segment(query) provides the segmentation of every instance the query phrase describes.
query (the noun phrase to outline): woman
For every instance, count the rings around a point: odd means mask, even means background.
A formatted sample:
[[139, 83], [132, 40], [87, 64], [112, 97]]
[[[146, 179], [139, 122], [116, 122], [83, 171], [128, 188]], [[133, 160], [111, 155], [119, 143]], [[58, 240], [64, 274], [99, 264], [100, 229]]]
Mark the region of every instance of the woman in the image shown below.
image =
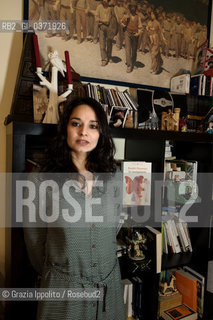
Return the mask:
[[162, 30], [159, 22], [157, 21], [156, 16], [154, 12], [151, 12], [151, 19], [148, 23], [147, 28], [150, 40], [150, 44], [151, 64], [151, 73], [156, 74], [154, 75], [160, 74], [163, 63], [163, 61], [161, 57], [161, 51], [160, 53], [161, 44], [162, 40], [166, 45], [166, 41], [162, 32]]
[[[93, 300], [84, 299], [56, 301], [39, 301], [37, 319], [90, 320], [100, 319], [105, 320], [124, 320], [125, 316], [123, 304], [123, 296], [120, 283], [120, 272], [116, 254], [116, 225], [108, 218], [118, 214], [114, 208], [119, 208], [112, 201], [116, 196], [117, 189], [113, 187], [116, 167], [113, 156], [114, 146], [109, 130], [105, 113], [101, 105], [91, 98], [77, 98], [66, 107], [58, 127], [58, 134], [48, 160], [45, 171], [56, 172], [53, 176], [60, 186], [60, 201], [59, 206], [61, 210], [60, 214], [52, 229], [50, 223], [47, 228], [44, 222], [43, 228], [25, 228], [25, 239], [30, 259], [37, 272], [41, 274], [41, 288], [66, 288], [80, 290], [102, 290], [103, 294], [102, 300], [97, 299]], [[64, 186], [71, 178], [69, 199], [63, 196]], [[92, 198], [96, 199], [92, 206], [92, 213], [85, 223], [85, 217], [91, 207], [88, 203]], [[108, 174], [103, 183], [98, 184], [101, 171]], [[76, 213], [79, 218], [77, 223], [70, 226], [67, 222], [74, 218]], [[57, 200], [56, 193], [52, 195], [47, 193], [47, 197]], [[65, 200], [74, 199], [69, 203]], [[63, 180], [64, 172], [66, 172], [64, 182]], [[65, 215], [68, 209], [70, 214]], [[105, 223], [106, 220], [111, 222], [109, 224]], [[51, 209], [47, 212], [51, 215]]]

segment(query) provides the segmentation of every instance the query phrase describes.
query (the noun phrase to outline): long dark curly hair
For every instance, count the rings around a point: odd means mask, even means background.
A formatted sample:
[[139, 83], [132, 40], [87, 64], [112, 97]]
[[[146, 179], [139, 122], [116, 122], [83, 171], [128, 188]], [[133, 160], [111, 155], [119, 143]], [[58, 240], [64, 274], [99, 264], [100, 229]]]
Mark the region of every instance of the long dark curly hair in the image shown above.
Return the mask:
[[102, 173], [112, 172], [112, 173], [116, 171], [116, 163], [114, 159], [115, 148], [114, 144], [107, 121], [107, 117], [103, 108], [97, 101], [91, 98], [78, 98], [80, 97], [72, 99], [69, 103], [67, 103], [64, 108], [63, 113], [59, 121], [58, 127], [57, 134], [50, 146], [48, 152], [47, 161], [42, 170], [46, 172], [78, 172], [78, 171], [72, 160], [71, 154], [71, 150], [67, 143], [67, 126], [71, 115], [74, 109], [80, 105], [85, 104], [92, 108], [95, 113], [98, 120], [100, 133], [99, 139], [96, 148], [90, 152], [87, 158], [86, 163], [86, 169], [91, 172], [104, 172]]

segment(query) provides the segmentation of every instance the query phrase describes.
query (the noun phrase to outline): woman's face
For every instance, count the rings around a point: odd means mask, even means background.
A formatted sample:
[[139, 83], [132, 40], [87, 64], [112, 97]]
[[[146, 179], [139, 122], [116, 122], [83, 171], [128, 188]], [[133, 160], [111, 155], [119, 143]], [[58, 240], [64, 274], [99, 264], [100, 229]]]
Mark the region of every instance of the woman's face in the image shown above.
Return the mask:
[[85, 154], [86, 157], [92, 150], [94, 150], [97, 145], [99, 139], [100, 133], [99, 125], [97, 117], [94, 111], [90, 106], [84, 104], [76, 107], [71, 114], [68, 122], [67, 129], [67, 144], [71, 149], [73, 154]]

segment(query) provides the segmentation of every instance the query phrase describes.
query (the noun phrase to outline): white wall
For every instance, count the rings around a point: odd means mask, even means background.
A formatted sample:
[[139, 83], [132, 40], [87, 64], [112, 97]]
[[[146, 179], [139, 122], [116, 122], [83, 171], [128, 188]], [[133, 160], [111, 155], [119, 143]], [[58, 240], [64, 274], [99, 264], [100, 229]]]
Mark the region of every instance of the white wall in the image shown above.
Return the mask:
[[[11, 103], [18, 69], [19, 65], [21, 52], [22, 48], [22, 43], [23, 35], [16, 33], [0, 33], [0, 60], [1, 64], [0, 71], [0, 174], [6, 171], [6, 129], [4, 125], [4, 119], [10, 112]], [[23, 15], [23, 7], [22, 0], [1, 0], [0, 7], [0, 20], [21, 20]], [[5, 230], [2, 228], [0, 228], [0, 272], [5, 276]], [[5, 209], [5, 190], [1, 182], [0, 189], [0, 214], [1, 216], [6, 214]]]

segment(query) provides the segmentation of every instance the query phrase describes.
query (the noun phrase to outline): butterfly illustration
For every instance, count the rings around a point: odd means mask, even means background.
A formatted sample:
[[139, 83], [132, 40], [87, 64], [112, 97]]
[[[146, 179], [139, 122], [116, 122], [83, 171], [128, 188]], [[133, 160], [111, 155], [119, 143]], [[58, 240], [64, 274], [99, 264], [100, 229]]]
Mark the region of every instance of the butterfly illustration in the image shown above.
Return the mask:
[[126, 188], [127, 195], [128, 194], [132, 194], [131, 201], [138, 203], [140, 203], [142, 199], [143, 196], [142, 193], [144, 190], [143, 186], [142, 185], [144, 180], [144, 176], [137, 176], [132, 179], [128, 176], [125, 176]]

